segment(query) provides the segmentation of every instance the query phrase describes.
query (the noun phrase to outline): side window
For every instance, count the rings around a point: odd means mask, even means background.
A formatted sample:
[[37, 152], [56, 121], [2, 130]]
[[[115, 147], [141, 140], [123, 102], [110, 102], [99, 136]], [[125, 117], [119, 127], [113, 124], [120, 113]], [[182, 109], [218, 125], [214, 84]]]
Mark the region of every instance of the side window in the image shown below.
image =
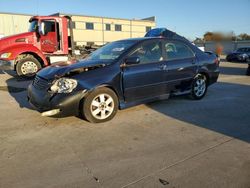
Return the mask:
[[122, 31], [122, 25], [116, 24], [115, 27], [115, 31]]
[[106, 31], [110, 31], [111, 29], [111, 24], [106, 24]]
[[94, 30], [94, 23], [88, 22], [84, 23], [87, 25], [85, 25], [87, 30]]
[[168, 60], [182, 59], [194, 57], [194, 54], [189, 47], [184, 44], [180, 42], [165, 42], [164, 46], [166, 54], [167, 61]]
[[45, 24], [45, 29], [46, 33], [51, 32], [55, 32], [55, 20], [45, 20], [43, 21]]
[[147, 26], [146, 28], [146, 32], [149, 32], [152, 28], [153, 27]]
[[132, 51], [129, 56], [132, 57], [139, 57], [140, 59], [140, 64], [144, 64], [149, 63], [158, 62], [163, 60], [162, 52], [161, 43], [160, 41], [147, 41], [140, 44]]

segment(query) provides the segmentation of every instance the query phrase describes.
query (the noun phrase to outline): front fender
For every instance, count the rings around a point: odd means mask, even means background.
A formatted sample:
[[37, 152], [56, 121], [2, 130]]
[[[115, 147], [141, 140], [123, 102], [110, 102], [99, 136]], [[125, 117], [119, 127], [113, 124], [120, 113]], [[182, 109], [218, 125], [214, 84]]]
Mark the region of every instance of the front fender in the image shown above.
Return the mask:
[[7, 59], [2, 59], [8, 61], [12, 61], [16, 59], [20, 54], [31, 53], [31, 54], [35, 54], [40, 57], [43, 61], [45, 66], [48, 66], [49, 64], [44, 55], [38, 48], [32, 45], [28, 44], [20, 44], [16, 45], [6, 48], [0, 52], [0, 54], [7, 53], [11, 53], [11, 56]]

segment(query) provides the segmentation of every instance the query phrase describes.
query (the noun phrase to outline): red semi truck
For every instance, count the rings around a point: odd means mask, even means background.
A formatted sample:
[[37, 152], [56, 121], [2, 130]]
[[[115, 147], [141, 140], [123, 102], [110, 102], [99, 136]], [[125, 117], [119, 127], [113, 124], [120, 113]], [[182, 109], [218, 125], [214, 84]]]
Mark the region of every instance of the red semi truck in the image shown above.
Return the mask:
[[6, 37], [0, 39], [0, 62], [2, 69], [11, 69], [16, 71], [19, 76], [30, 77], [34, 76], [38, 70], [51, 64], [54, 62], [63, 61], [68, 61], [69, 59], [82, 58], [86, 53], [82, 57], [78, 50], [76, 55], [75, 53], [75, 48], [73, 36], [72, 26], [72, 22], [71, 17], [67, 16], [62, 17], [58, 16], [35, 16], [30, 19], [30, 26], [28, 32]]

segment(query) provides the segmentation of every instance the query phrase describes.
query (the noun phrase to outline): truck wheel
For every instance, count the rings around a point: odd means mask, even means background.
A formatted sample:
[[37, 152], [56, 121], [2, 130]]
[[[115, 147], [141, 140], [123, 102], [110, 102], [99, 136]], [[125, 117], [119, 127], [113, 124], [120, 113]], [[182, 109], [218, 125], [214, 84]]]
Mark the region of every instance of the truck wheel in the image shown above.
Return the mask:
[[195, 100], [199, 100], [203, 98], [205, 95], [207, 91], [207, 80], [205, 75], [201, 74], [197, 74], [193, 80], [191, 87], [191, 98]]
[[82, 106], [82, 113], [85, 118], [90, 122], [95, 123], [100, 123], [105, 122], [110, 120], [114, 117], [118, 110], [118, 99], [116, 95], [111, 89], [107, 88], [101, 88], [95, 90], [88, 95], [85, 99]]
[[33, 77], [36, 73], [37, 72], [42, 68], [41, 64], [40, 63], [37, 59], [30, 55], [22, 59], [18, 60], [16, 67], [16, 71], [19, 77], [20, 76], [28, 78]]

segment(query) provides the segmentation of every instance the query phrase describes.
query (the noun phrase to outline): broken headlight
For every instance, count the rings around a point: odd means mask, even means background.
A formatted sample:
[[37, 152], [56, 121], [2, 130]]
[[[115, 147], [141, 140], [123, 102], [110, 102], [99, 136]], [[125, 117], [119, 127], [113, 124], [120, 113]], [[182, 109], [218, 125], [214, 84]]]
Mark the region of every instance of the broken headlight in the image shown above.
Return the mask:
[[77, 85], [77, 81], [73, 79], [65, 78], [59, 78], [61, 79], [56, 80], [50, 88], [50, 90], [54, 93], [70, 93], [75, 89]]

